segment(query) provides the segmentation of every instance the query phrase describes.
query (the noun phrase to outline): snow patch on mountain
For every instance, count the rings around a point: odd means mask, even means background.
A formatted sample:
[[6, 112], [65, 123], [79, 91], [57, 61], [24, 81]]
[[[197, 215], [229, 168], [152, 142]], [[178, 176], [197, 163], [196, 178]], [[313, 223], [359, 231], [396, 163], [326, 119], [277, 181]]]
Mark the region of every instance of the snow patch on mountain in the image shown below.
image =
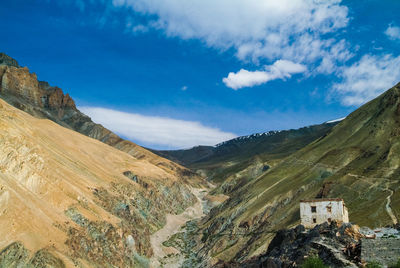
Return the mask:
[[342, 121], [347, 117], [342, 117], [344, 118], [341, 118], [329, 121], [325, 122], [326, 123], [333, 123]]

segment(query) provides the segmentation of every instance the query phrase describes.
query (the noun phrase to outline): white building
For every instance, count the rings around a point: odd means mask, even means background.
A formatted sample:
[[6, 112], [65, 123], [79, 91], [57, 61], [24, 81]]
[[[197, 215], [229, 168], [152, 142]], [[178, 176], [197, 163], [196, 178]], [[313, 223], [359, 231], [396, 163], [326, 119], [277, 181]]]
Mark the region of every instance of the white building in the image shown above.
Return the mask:
[[300, 202], [300, 212], [301, 224], [307, 228], [312, 228], [316, 225], [326, 222], [330, 222], [334, 220], [338, 222], [343, 222], [345, 223], [349, 222], [348, 211], [344, 203], [344, 199], [334, 198], [320, 198], [322, 199], [302, 200]]

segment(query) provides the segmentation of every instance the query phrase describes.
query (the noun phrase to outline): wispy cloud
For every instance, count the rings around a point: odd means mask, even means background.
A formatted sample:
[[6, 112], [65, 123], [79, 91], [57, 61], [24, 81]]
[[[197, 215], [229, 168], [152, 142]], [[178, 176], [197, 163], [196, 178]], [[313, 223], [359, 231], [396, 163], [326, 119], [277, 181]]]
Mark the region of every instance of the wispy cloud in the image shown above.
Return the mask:
[[144, 33], [148, 31], [149, 30], [147, 26], [140, 24], [138, 25], [134, 25], [136, 26], [132, 27], [132, 31], [135, 33]]
[[348, 67], [343, 67], [339, 76], [342, 78], [342, 82], [338, 83], [333, 86], [334, 91], [339, 94], [342, 104], [349, 106], [362, 104], [372, 99], [393, 86], [400, 81], [400, 56], [396, 57], [387, 54], [382, 56], [374, 55], [364, 55], [359, 61]]
[[97, 107], [80, 107], [80, 110], [91, 117], [94, 121], [101, 124], [120, 135], [137, 142], [141, 145], [172, 149], [179, 148], [187, 148], [199, 145], [214, 145], [220, 142], [231, 139], [238, 136], [232, 133], [225, 132], [215, 128], [205, 126], [198, 122], [179, 120], [165, 117], [147, 116], [139, 114], [122, 112], [116, 110]]
[[260, 71], [249, 71], [242, 69], [236, 73], [230, 72], [226, 78], [223, 78], [223, 81], [226, 86], [231, 88], [235, 90], [245, 87], [250, 87], [263, 84], [269, 81], [279, 79], [283, 79], [290, 78], [294, 74], [302, 73], [307, 70], [306, 66], [286, 60], [278, 60], [272, 65], [268, 65], [264, 67], [264, 70]]
[[398, 27], [393, 25], [389, 25], [387, 29], [386, 28], [385, 33], [390, 39], [395, 40], [400, 40], [400, 27]]

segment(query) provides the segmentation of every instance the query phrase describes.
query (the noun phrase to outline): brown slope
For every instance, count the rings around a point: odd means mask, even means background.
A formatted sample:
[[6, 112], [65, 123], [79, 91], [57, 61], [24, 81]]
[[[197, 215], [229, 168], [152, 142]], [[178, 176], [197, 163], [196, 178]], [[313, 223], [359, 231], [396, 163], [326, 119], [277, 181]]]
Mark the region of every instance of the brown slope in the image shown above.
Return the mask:
[[[130, 267], [144, 265], [153, 254], [150, 244], [150, 235], [162, 227], [166, 221], [165, 217], [167, 213], [177, 214], [197, 202], [189, 188], [177, 177], [154, 165], [145, 159], [137, 159], [121, 151], [71, 130], [62, 127], [48, 120], [37, 119], [19, 110], [0, 100], [0, 263], [0, 267], [11, 267], [30, 264], [47, 264], [53, 267], [58, 267], [78, 265], [96, 267]], [[124, 173], [131, 170], [131, 174]]]
[[94, 138], [131, 155], [137, 159], [144, 159], [172, 174], [181, 178], [189, 183], [202, 184], [200, 178], [185, 168], [173, 162], [158, 156], [132, 142], [123, 139], [111, 131], [98, 124], [94, 123], [89, 117], [82, 113], [77, 109], [74, 101], [68, 94], [64, 94], [60, 88], [51, 86], [46, 82], [39, 81], [35, 73], [30, 73], [29, 69], [20, 67], [17, 61], [8, 56], [0, 52], [0, 97], [12, 105], [36, 117], [49, 119], [63, 126], [71, 129], [90, 137]]

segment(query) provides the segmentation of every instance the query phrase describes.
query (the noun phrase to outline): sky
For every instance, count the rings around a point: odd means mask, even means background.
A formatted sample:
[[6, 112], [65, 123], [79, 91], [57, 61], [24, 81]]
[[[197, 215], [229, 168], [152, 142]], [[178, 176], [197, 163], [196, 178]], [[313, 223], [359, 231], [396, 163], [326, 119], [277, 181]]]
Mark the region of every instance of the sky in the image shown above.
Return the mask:
[[198, 145], [212, 145], [238, 136], [268, 131], [297, 128], [344, 117], [366, 102], [374, 98], [400, 81], [400, 0], [279, 0], [82, 0], [14, 0], [0, 2], [0, 32], [2, 39], [0, 50], [12, 57], [38, 75], [39, 79], [61, 88], [72, 96], [81, 111], [118, 134], [143, 146], [158, 149], [188, 148]]

